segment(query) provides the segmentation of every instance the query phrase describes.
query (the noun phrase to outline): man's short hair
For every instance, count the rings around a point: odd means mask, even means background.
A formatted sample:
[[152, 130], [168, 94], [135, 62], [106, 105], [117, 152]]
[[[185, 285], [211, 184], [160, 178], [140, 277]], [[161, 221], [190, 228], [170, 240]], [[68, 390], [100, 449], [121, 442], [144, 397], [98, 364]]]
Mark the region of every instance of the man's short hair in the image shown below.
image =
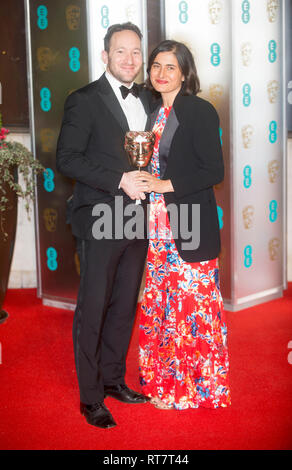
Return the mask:
[[143, 36], [140, 30], [137, 26], [130, 22], [126, 22], [126, 23], [119, 24], [115, 24], [109, 27], [107, 31], [106, 35], [104, 38], [104, 50], [109, 53], [110, 45], [110, 40], [114, 33], [119, 32], [126, 30], [129, 30], [135, 32], [141, 40]]

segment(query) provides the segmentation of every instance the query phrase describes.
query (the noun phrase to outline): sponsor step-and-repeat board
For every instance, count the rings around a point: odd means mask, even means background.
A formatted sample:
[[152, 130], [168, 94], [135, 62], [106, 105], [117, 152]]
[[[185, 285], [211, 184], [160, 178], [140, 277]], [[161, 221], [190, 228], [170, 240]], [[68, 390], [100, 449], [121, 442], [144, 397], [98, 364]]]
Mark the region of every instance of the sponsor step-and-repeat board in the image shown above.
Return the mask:
[[56, 146], [62, 119], [65, 99], [73, 91], [83, 86], [89, 82], [87, 35], [87, 12], [85, 2], [81, 0], [67, 1], [52, 0], [44, 2], [31, 0], [26, 2], [27, 20], [27, 27], [30, 49], [30, 64], [31, 118], [34, 153], [48, 171], [43, 176], [38, 178], [36, 215], [38, 282], [38, 293], [43, 299], [44, 303], [59, 302], [68, 306], [75, 301], [79, 282], [79, 261], [76, 251], [75, 241], [72, 235], [70, 226], [66, 224], [66, 200], [72, 194], [74, 182], [61, 176], [56, 170]]
[[235, 232], [233, 265], [236, 279], [233, 285], [233, 295], [237, 303], [243, 304], [275, 294], [280, 294], [284, 284], [284, 274], [283, 270], [285, 255], [284, 222], [285, 207], [284, 186], [285, 151], [286, 141], [283, 112], [284, 106], [283, 84], [284, 74], [283, 67], [282, 2], [275, 0], [246, 1], [234, 2], [232, 10], [233, 44], [233, 100], [232, 104], [233, 120], [233, 167], [234, 227]]
[[[71, 226], [66, 224], [66, 202], [73, 192], [74, 182], [60, 175], [56, 170], [56, 147], [62, 119], [65, 99], [73, 91], [98, 78], [106, 70], [101, 58], [104, 37], [108, 28], [111, 24], [131, 21], [139, 26], [143, 34], [143, 48], [147, 47], [146, 2], [138, 0], [109, 0], [101, 2], [94, 0], [52, 0], [46, 1], [26, 0], [27, 33], [29, 60], [31, 120], [32, 134], [32, 145], [35, 155], [47, 169], [43, 177], [38, 179], [36, 214], [38, 286], [38, 294], [43, 300], [44, 304], [74, 309], [76, 301], [80, 276], [80, 267], [74, 238], [71, 233]], [[144, 79], [142, 70], [140, 81]]]
[[283, 3], [278, 0], [200, 0], [194, 1], [165, 0], [165, 18], [166, 36], [187, 43], [194, 55], [202, 90], [200, 95], [213, 103], [220, 117], [220, 130], [226, 172], [224, 182], [216, 188], [219, 224], [221, 229], [222, 249], [220, 260], [221, 285], [225, 308], [237, 310], [281, 295], [285, 284], [285, 188], [286, 130], [284, 124], [284, 104], [283, 87], [284, 81], [283, 36], [284, 20]]
[[230, 300], [232, 287], [231, 244], [231, 201], [229, 193], [231, 182], [230, 139], [231, 125], [230, 104], [232, 91], [230, 81], [232, 63], [231, 54], [230, 7], [227, 1], [223, 7], [222, 2], [212, 2], [201, 0], [195, 2], [174, 0], [165, 0], [165, 27], [167, 39], [174, 39], [185, 43], [190, 49], [194, 56], [202, 92], [198, 95], [211, 102], [218, 112], [220, 120], [220, 126], [219, 130], [224, 158], [225, 170], [224, 181], [215, 187], [218, 215], [222, 246], [220, 257], [220, 269], [222, 294], [225, 299]]
[[[221, 287], [226, 309], [237, 310], [281, 295], [286, 281], [284, 268], [286, 261], [285, 218], [286, 126], [285, 122], [286, 84], [284, 74], [284, 50], [283, 37], [286, 2], [275, 0], [163, 0], [166, 37], [186, 43], [194, 55], [202, 89], [200, 96], [210, 101], [217, 109], [220, 119], [220, 134], [225, 164], [225, 180], [215, 188], [222, 243], [220, 258]], [[147, 15], [146, 0], [109, 0], [101, 2], [94, 0], [52, 0], [46, 1], [26, 0], [28, 42], [30, 57], [31, 119], [34, 152], [47, 169], [46, 175], [39, 179], [37, 195], [37, 235], [38, 291], [44, 302], [74, 308], [79, 282], [79, 263], [70, 226], [66, 225], [66, 200], [72, 193], [74, 183], [58, 174], [55, 167], [56, 144], [62, 119], [64, 102], [69, 93], [99, 77], [105, 69], [101, 59], [104, 37], [109, 26], [117, 22], [132, 21], [142, 29], [145, 67], [147, 63]], [[142, 81], [145, 76], [145, 68], [138, 80]]]

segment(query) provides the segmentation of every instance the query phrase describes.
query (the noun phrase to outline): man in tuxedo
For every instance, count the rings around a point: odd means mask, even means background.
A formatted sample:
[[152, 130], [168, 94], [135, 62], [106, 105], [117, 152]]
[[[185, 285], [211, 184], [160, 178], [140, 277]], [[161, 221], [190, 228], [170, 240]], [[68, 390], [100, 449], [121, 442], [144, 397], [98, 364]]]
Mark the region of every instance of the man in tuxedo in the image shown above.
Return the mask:
[[[127, 403], [145, 403], [148, 399], [143, 395], [128, 388], [125, 383], [126, 357], [134, 320], [138, 295], [147, 249], [147, 240], [136, 238], [129, 241], [118, 226], [121, 216], [116, 210], [122, 210], [136, 199], [140, 199], [145, 207], [147, 184], [138, 180], [139, 171], [132, 168], [124, 148], [125, 133], [130, 130], [145, 130], [149, 106], [147, 92], [133, 82], [142, 68], [141, 31], [132, 22], [110, 26], [104, 39], [103, 61], [106, 65], [106, 72], [96, 81], [72, 93], [66, 100], [63, 121], [57, 147], [57, 169], [64, 175], [76, 180], [70, 218], [73, 234], [76, 238], [80, 262], [81, 279], [73, 324], [73, 337], [75, 361], [80, 393], [80, 410], [89, 424], [103, 428], [109, 428], [117, 425], [104, 402], [104, 398], [110, 396]], [[114, 229], [110, 237], [96, 235], [93, 228], [96, 219], [93, 215], [98, 204], [110, 207]], [[115, 204], [116, 195], [123, 201], [122, 206]]]

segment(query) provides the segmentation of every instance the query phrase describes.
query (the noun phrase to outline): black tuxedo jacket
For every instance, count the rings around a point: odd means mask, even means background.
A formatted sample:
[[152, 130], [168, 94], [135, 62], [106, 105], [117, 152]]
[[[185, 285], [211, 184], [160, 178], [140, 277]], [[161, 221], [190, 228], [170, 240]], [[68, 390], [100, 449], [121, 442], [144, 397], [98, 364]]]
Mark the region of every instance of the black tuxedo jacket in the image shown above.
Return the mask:
[[[173, 234], [177, 231], [176, 246], [182, 259], [189, 262], [197, 262], [216, 258], [220, 250], [220, 237], [216, 202], [213, 189], [213, 185], [217, 184], [223, 180], [224, 170], [219, 130], [219, 119], [215, 108], [207, 101], [196, 96], [184, 96], [181, 91], [176, 97], [161, 138], [159, 149], [160, 170], [162, 179], [170, 179], [175, 192], [164, 193], [164, 197], [167, 206], [172, 204], [176, 207], [178, 214], [178, 219], [171, 217], [172, 211], [168, 211]], [[197, 249], [190, 249], [190, 243], [185, 249], [183, 243], [189, 241], [181, 236], [185, 228], [181, 223], [184, 210], [188, 215], [188, 231], [195, 230], [200, 223], [200, 243]], [[200, 220], [193, 216], [192, 204], [200, 204]], [[151, 114], [151, 128], [152, 128], [158, 113], [160, 106]], [[181, 205], [185, 205], [183, 210]]]
[[[101, 78], [74, 92], [65, 101], [64, 116], [57, 146], [57, 169], [64, 175], [76, 180], [71, 210], [70, 219], [73, 233], [77, 238], [92, 239], [92, 225], [96, 219], [92, 215], [92, 208], [98, 203], [109, 204], [113, 211], [113, 221], [114, 219], [114, 196], [122, 196], [124, 205], [134, 202], [122, 190], [117, 189], [123, 173], [132, 169], [129, 159], [124, 149], [125, 134], [129, 129], [126, 117], [106, 77], [102, 74]], [[150, 112], [149, 103], [149, 95], [146, 89], [141, 86], [139, 96], [144, 106], [147, 116]]]

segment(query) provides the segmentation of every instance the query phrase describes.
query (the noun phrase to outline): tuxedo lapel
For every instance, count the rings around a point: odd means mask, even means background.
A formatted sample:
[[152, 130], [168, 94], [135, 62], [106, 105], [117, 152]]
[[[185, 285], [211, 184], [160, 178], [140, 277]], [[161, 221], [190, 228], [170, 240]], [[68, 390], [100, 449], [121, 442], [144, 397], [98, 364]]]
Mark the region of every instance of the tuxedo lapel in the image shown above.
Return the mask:
[[[125, 115], [115, 94], [113, 91], [111, 86], [106, 78], [104, 73], [103, 76], [99, 80], [99, 87], [98, 92], [103, 101], [107, 107], [111, 112], [125, 133], [129, 131], [128, 123]], [[149, 120], [150, 112], [149, 96], [143, 85], [139, 85], [139, 97], [144, 107], [146, 114], [148, 118], [146, 123], [145, 130], [150, 130], [150, 118]]]
[[126, 117], [112, 88], [104, 74], [99, 81], [99, 88], [98, 92], [104, 103], [117, 121], [120, 126], [125, 134], [129, 131], [128, 123]]
[[[164, 174], [165, 174], [168, 161], [168, 157], [172, 141], [175, 133], [179, 125], [179, 122], [173, 107], [169, 114], [167, 121], [160, 139], [159, 148], [160, 177], [163, 178]], [[152, 129], [156, 120], [160, 107], [159, 107], [152, 113], [150, 123]]]
[[150, 130], [150, 111], [149, 96], [143, 85], [139, 85], [139, 97], [144, 107], [145, 112], [147, 116], [147, 121], [145, 126], [145, 130]]
[[144, 107], [145, 111], [147, 115], [150, 114], [149, 96], [144, 88], [140, 84], [139, 87], [139, 97]]
[[152, 114], [151, 113], [150, 120], [150, 128], [152, 131], [152, 129], [154, 125], [160, 109], [160, 105], [159, 108], [158, 106]]

